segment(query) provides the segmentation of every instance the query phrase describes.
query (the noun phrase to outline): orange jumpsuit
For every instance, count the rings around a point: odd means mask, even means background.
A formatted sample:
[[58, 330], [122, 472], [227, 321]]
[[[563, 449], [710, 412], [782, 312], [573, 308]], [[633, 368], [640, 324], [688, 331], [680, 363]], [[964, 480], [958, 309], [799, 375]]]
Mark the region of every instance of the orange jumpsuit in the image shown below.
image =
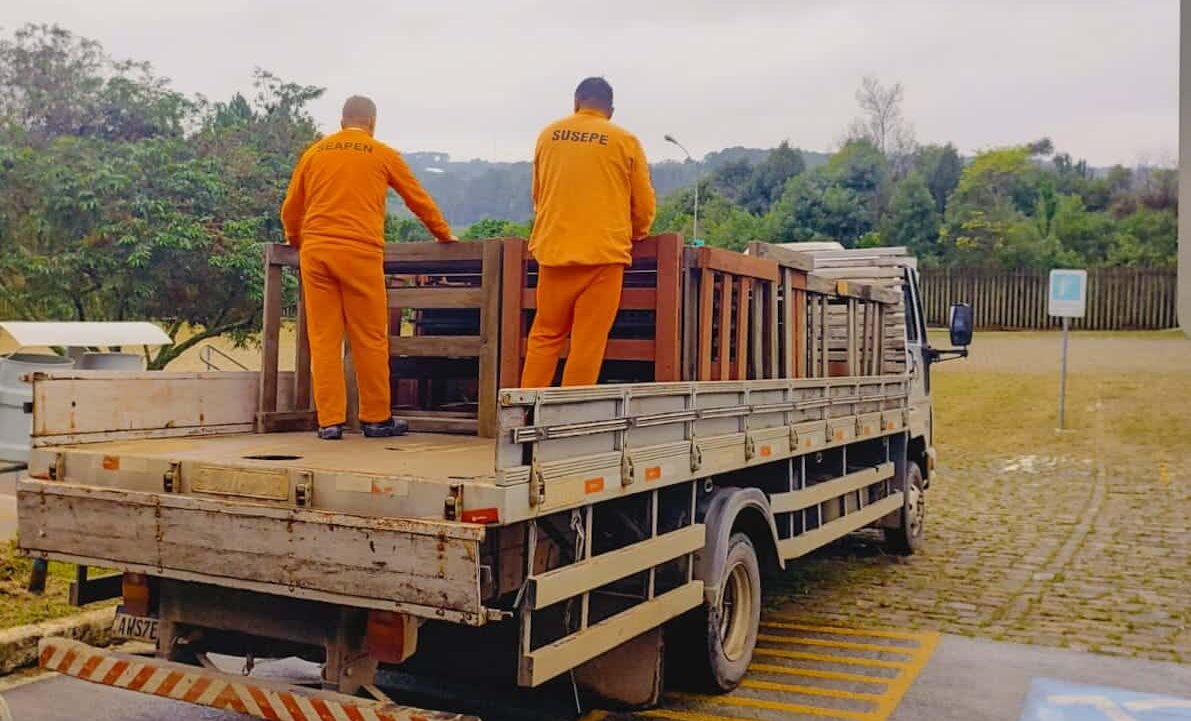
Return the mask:
[[569, 334], [571, 343], [562, 379], [562, 385], [588, 385], [597, 383], [609, 333], [618, 310], [625, 267], [631, 264], [632, 242], [647, 236], [655, 216], [655, 198], [645, 154], [637, 138], [596, 111], [585, 109], [546, 127], [538, 137], [533, 170], [533, 197], [536, 215], [529, 247], [540, 268], [537, 290], [537, 311], [529, 339], [521, 386], [544, 387], [553, 383], [559, 357]]
[[346, 394], [343, 364], [343, 340], [345, 328], [351, 345], [360, 400], [360, 421], [371, 424], [391, 418], [388, 309], [383, 267], [383, 236], [387, 188], [393, 188], [440, 242], [451, 239], [450, 226], [397, 151], [374, 139], [368, 131], [350, 128], [328, 136], [311, 146], [296, 165], [281, 212], [287, 240], [298, 248], [311, 358], [313, 391], [320, 427], [346, 423]]

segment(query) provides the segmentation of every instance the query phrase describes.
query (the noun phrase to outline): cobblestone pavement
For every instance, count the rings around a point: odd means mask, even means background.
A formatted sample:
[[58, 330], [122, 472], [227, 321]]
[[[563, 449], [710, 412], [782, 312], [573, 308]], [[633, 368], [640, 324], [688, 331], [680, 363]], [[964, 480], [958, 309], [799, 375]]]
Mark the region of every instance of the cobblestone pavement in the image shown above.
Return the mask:
[[[1001, 454], [989, 451], [989, 438], [969, 439], [979, 428], [951, 429], [937, 440], [942, 467], [928, 494], [927, 550], [908, 560], [884, 555], [877, 535], [856, 535], [799, 562], [771, 583], [770, 604], [811, 621], [848, 625], [923, 628], [999, 640], [1074, 648], [1107, 654], [1191, 663], [1191, 437], [1187, 423], [1173, 416], [1187, 414], [1190, 363], [1184, 376], [1165, 375], [1150, 382], [1102, 376], [1089, 382], [1078, 400], [1074, 434], [1056, 441], [1052, 425], [1031, 448], [1029, 438], [1004, 430], [1009, 443]], [[1019, 384], [1036, 396], [1029, 376], [984, 376], [982, 384]], [[1024, 401], [1053, 405], [1053, 397]], [[1013, 399], [1003, 402], [1013, 414]]]

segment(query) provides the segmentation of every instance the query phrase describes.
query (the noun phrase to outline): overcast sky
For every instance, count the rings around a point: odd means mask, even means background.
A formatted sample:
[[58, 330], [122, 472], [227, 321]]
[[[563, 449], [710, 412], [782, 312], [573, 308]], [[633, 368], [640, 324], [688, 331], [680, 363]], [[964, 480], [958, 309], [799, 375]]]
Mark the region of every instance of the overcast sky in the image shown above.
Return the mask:
[[381, 109], [377, 136], [403, 150], [443, 150], [458, 159], [528, 160], [538, 128], [570, 110], [573, 87], [584, 75], [605, 75], [616, 89], [617, 121], [638, 134], [652, 160], [682, 157], [661, 136], [672, 132], [697, 155], [731, 145], [770, 147], [787, 138], [795, 145], [820, 151], [835, 148], [856, 111], [854, 92], [864, 74], [905, 86], [905, 110], [920, 142], [955, 142], [963, 152], [1050, 136], [1058, 148], [1098, 164], [1175, 161], [1177, 149], [1178, 4], [1175, 0], [985, 1], [953, 0], [591, 0], [580, 2], [521, 0], [348, 0], [339, 2], [286, 0], [0, 0], [0, 23], [7, 32], [26, 22], [52, 22], [101, 41], [115, 57], [148, 60], [180, 90], [220, 100], [248, 87], [254, 66], [328, 91], [313, 109], [323, 130], [335, 129], [342, 99], [353, 92], [372, 95]]

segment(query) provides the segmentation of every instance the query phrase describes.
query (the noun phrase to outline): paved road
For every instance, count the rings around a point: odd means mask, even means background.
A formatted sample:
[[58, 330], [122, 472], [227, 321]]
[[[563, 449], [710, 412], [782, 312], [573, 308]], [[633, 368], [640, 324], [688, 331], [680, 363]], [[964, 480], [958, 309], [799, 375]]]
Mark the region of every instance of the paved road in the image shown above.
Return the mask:
[[[891, 715], [881, 711], [858, 712], [827, 706], [802, 713], [798, 709], [807, 699], [791, 691], [760, 704], [738, 705], [729, 699], [709, 709], [691, 709], [686, 701], [670, 698], [662, 708], [648, 714], [648, 718], [693, 719], [704, 721], [733, 718], [785, 721], [832, 718], [901, 721], [939, 720], [1006, 721], [1051, 719], [1137, 721], [1183, 721], [1191, 718], [1191, 699], [1180, 706], [1177, 702], [1131, 701], [1102, 688], [1083, 688], [1079, 685], [1125, 689], [1145, 694], [1191, 697], [1191, 666], [1106, 656], [1065, 650], [986, 641], [946, 635], [939, 637], [923, 668]], [[44, 676], [0, 681], [0, 693], [10, 706], [14, 721], [74, 721], [83, 713], [90, 721], [156, 721], [165, 717], [182, 721], [241, 721], [242, 717], [96, 686], [60, 676]], [[1032, 686], [1044, 683], [1040, 678], [1070, 683], [1063, 695], [1052, 694], [1046, 703], [1066, 705], [1062, 716], [1054, 707], [1039, 711], [1037, 700], [1027, 701]], [[310, 669], [297, 663], [285, 662], [273, 665], [261, 664], [259, 673], [279, 678]], [[544, 717], [527, 711], [507, 718]], [[501, 715], [485, 714], [488, 721], [499, 721]], [[1161, 708], [1161, 716], [1148, 713], [1147, 708]], [[1022, 715], [1028, 703], [1035, 703], [1028, 715]], [[614, 718], [598, 712], [588, 718]]]

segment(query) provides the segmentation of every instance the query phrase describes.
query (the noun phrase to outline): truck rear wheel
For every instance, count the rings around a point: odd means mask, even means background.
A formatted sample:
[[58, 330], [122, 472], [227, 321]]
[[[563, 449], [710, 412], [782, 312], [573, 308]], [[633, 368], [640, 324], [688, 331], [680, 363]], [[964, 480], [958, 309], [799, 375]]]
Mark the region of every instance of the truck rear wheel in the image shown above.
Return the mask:
[[884, 528], [886, 549], [894, 555], [909, 556], [922, 549], [924, 542], [925, 508], [924, 482], [920, 466], [914, 462], [909, 462], [906, 475], [906, 500], [900, 513], [900, 522], [898, 528]]
[[761, 605], [761, 586], [759, 562], [752, 541], [744, 533], [734, 533], [729, 540], [717, 601], [714, 606], [705, 604], [679, 623], [672, 634], [676, 665], [686, 672], [686, 678], [675, 679], [712, 692], [727, 692], [735, 689], [743, 678], [751, 661], [757, 638]]

